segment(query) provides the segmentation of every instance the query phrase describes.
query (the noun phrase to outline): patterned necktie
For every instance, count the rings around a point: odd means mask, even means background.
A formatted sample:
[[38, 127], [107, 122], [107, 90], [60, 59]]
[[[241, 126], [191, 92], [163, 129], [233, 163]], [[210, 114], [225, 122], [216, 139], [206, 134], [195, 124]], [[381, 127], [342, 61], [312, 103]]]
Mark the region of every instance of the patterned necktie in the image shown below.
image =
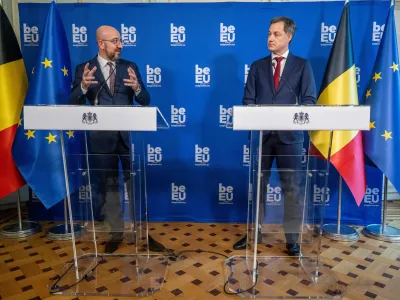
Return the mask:
[[116, 73], [115, 73], [113, 64], [110, 62], [106, 63], [109, 65], [109, 86], [111, 94], [112, 95], [114, 95], [115, 81], [115, 79]]
[[275, 59], [277, 63], [275, 68], [274, 79], [274, 83], [275, 91], [277, 91], [279, 85], [280, 77], [281, 65], [281, 61], [285, 58], [281, 57], [275, 57]]

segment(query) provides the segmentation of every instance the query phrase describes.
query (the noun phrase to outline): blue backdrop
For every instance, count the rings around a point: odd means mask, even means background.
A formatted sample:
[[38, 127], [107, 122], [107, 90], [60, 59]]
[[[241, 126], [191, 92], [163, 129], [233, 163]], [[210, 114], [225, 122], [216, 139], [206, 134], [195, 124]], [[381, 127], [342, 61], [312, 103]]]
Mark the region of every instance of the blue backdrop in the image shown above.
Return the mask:
[[[266, 46], [270, 18], [280, 15], [290, 16], [297, 24], [297, 32], [289, 48], [294, 54], [310, 59], [318, 88], [319, 88], [335, 35], [336, 28], [345, 2], [324, 2], [302, 3], [287, 3], [119, 4], [58, 4], [68, 37], [73, 73], [77, 64], [90, 59], [98, 53], [94, 34], [98, 26], [108, 24], [117, 28], [126, 42], [121, 57], [136, 62], [152, 98], [151, 105], [158, 107], [170, 125], [170, 129], [149, 133], [133, 134], [136, 149], [145, 148], [148, 181], [147, 186], [150, 220], [157, 221], [239, 222], [246, 222], [248, 178], [248, 145], [247, 132], [236, 132], [224, 126], [233, 105], [241, 105], [246, 75], [252, 62], [269, 54]], [[351, 20], [359, 93], [363, 93], [375, 59], [389, 6], [389, 1], [351, 1]], [[345, 183], [343, 188], [342, 223], [361, 224], [380, 222], [382, 186], [382, 174], [378, 170], [367, 167], [368, 191], [359, 209]], [[22, 49], [28, 73], [33, 67], [48, 9], [48, 4], [20, 3], [19, 7]], [[63, 203], [58, 204], [47, 212], [33, 194], [30, 207], [31, 219], [63, 219]], [[338, 173], [332, 168], [329, 183], [329, 198], [326, 215], [327, 221], [335, 220], [338, 196]], [[85, 201], [87, 187], [82, 187], [81, 192], [74, 198], [74, 202]], [[279, 209], [283, 205], [274, 203], [269, 209]], [[319, 195], [317, 188], [314, 196], [317, 203]]]

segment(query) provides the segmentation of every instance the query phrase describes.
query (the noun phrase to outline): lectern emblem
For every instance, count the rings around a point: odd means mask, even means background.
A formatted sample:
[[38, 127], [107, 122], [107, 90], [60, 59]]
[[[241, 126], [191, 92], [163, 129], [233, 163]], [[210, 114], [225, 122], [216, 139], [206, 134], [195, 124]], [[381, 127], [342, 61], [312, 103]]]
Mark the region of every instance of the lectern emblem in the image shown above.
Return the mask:
[[309, 117], [308, 113], [300, 112], [299, 113], [295, 113], [293, 119], [293, 123], [302, 125], [303, 124], [308, 124], [309, 122]]
[[82, 118], [82, 123], [87, 124], [94, 124], [98, 123], [98, 121], [96, 113], [93, 113], [89, 112], [87, 113], [83, 113]]

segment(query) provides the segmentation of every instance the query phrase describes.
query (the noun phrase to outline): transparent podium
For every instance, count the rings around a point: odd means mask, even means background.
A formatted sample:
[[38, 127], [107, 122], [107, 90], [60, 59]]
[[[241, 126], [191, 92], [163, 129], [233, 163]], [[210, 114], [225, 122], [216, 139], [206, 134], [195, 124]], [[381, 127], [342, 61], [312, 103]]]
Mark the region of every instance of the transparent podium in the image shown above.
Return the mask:
[[[132, 296], [145, 296], [150, 295], [161, 289], [164, 283], [169, 260], [160, 252], [155, 252], [154, 245], [163, 246], [149, 236], [148, 212], [146, 186], [145, 156], [138, 151], [141, 147], [138, 142], [131, 140], [131, 132], [153, 131], [170, 127], [157, 107], [124, 106], [68, 106], [24, 106], [25, 129], [42, 130], [58, 133], [61, 145], [64, 177], [67, 197], [68, 225], [71, 229], [72, 241], [72, 258], [65, 264], [60, 264], [61, 270], [51, 280], [49, 287], [51, 293], [69, 295]], [[79, 235], [74, 234], [76, 226], [80, 228]], [[109, 145], [117, 145], [111, 151], [107, 150]]]
[[[276, 298], [283, 299], [298, 298], [339, 299], [343, 297], [345, 290], [333, 273], [324, 263], [321, 257], [322, 227], [324, 223], [324, 212], [325, 204], [329, 199], [328, 183], [331, 157], [336, 149], [335, 131], [369, 130], [370, 106], [238, 106], [233, 108], [233, 130], [244, 130], [250, 132], [250, 155], [247, 230], [247, 245], [244, 255], [232, 256], [225, 261], [226, 291], [244, 298]], [[327, 152], [325, 156], [310, 143], [308, 149], [299, 142], [303, 130], [305, 135], [318, 132], [323, 137]]]

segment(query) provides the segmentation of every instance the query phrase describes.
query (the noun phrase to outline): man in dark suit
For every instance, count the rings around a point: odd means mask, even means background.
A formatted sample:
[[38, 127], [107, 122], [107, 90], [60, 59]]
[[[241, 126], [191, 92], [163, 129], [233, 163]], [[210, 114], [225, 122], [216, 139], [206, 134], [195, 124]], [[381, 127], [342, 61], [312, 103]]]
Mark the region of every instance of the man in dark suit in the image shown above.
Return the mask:
[[[270, 26], [268, 34], [268, 48], [271, 52], [271, 55], [256, 61], [251, 66], [245, 88], [243, 100], [244, 105], [254, 104], [285, 105], [312, 105], [316, 103], [316, 87], [312, 69], [310, 63], [306, 60], [296, 56], [289, 52], [289, 45], [295, 33], [296, 27], [294, 21], [286, 17], [276, 17], [270, 21]], [[300, 170], [304, 136], [303, 131], [265, 131], [263, 135], [262, 160], [263, 180], [264, 190], [268, 183], [270, 171], [275, 158], [278, 169], [293, 170]], [[286, 239], [286, 247], [290, 255], [296, 256], [300, 255], [300, 248], [298, 242], [299, 233], [302, 222], [304, 199], [301, 193], [301, 178], [294, 172], [281, 171], [279, 174], [284, 196], [284, 227]], [[245, 249], [247, 242], [247, 235], [234, 245], [234, 249]], [[260, 225], [258, 225], [259, 237], [261, 237], [261, 226], [264, 209], [261, 209]], [[265, 204], [262, 197], [262, 204], [262, 208]]]
[[[150, 104], [150, 95], [146, 89], [136, 63], [120, 59], [121, 52], [123, 45], [120, 34], [115, 28], [108, 26], [100, 26], [95, 33], [98, 46], [98, 54], [92, 59], [77, 66], [75, 78], [69, 99], [69, 103], [75, 105], [84, 105], [87, 99], [93, 105], [114, 105], [121, 106], [134, 104], [134, 100], [145, 107]], [[117, 250], [123, 239], [124, 224], [119, 197], [106, 196], [106, 184], [111, 181], [113, 186], [117, 186], [116, 182], [118, 166], [120, 160], [124, 173], [124, 180], [129, 188], [131, 184], [130, 175], [131, 165], [129, 132], [123, 131], [90, 131], [90, 146], [93, 159], [90, 163], [90, 169], [97, 169], [94, 173], [94, 209], [95, 215], [100, 221], [104, 220], [111, 229], [111, 238], [105, 246], [105, 253], [111, 253]], [[149, 236], [149, 248], [153, 251], [161, 251], [165, 249], [163, 245], [157, 242]]]

